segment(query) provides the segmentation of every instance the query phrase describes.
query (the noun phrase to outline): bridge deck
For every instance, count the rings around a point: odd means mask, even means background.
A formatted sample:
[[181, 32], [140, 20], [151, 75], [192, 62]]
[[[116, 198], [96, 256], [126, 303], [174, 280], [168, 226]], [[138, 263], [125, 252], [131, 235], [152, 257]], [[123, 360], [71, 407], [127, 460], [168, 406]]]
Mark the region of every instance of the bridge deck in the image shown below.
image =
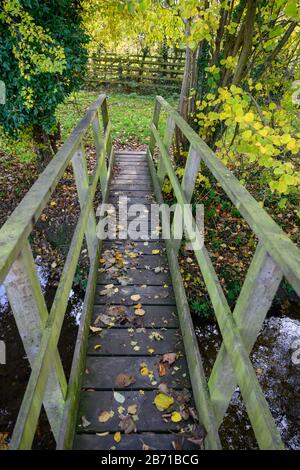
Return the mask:
[[[179, 445], [186, 449], [192, 448], [193, 444], [187, 439], [179, 438], [176, 434], [184, 429], [190, 434], [192, 400], [188, 372], [176, 315], [176, 308], [164, 244], [161, 240], [145, 242], [128, 240], [105, 241], [101, 256], [92, 327], [102, 329], [91, 331], [89, 340], [85, 376], [81, 393], [77, 429], [74, 444], [74, 449], [145, 449], [150, 448], [166, 450]], [[144, 203], [148, 209], [154, 200], [150, 176], [145, 153], [122, 152], [117, 154], [111, 186], [109, 202], [116, 203], [120, 195], [128, 195], [128, 203]], [[154, 403], [154, 399], [161, 391], [174, 398], [174, 404], [164, 411], [159, 411]], [[175, 423], [177, 415], [171, 414], [178, 410], [185, 419]], [[121, 431], [121, 442], [116, 442], [119, 436], [114, 434]], [[149, 217], [146, 211], [143, 215], [146, 221]], [[168, 353], [176, 353], [176, 360], [174, 354], [163, 356]], [[107, 412], [111, 414], [108, 420]]]

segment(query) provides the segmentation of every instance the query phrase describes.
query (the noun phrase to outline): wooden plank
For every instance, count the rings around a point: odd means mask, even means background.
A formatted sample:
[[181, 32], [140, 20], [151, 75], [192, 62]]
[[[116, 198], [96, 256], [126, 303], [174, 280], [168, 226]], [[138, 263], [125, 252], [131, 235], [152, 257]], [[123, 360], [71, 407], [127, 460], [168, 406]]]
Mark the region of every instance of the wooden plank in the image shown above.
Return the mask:
[[[173, 442], [175, 442], [178, 438], [176, 434], [170, 433], [166, 434], [162, 433], [157, 434], [153, 433], [144, 433], [140, 434], [135, 434], [123, 435], [120, 443], [116, 444], [113, 437], [114, 433], [103, 437], [100, 437], [95, 434], [77, 434], [75, 438], [74, 445], [74, 450], [106, 450], [113, 447], [120, 451], [127, 450], [143, 450], [143, 445], [149, 446], [153, 450], [174, 450]], [[199, 447], [191, 443], [185, 439], [183, 445], [182, 450], [199, 450]]]
[[170, 276], [168, 272], [159, 272], [156, 274], [153, 270], [132, 268], [129, 268], [124, 271], [114, 276], [108, 273], [100, 273], [97, 281], [98, 285], [107, 285], [111, 283], [118, 285], [125, 282], [129, 285], [146, 284], [150, 286], [160, 286], [164, 284], [171, 285], [171, 280]]
[[[118, 322], [116, 320], [112, 328], [127, 328], [131, 327], [142, 328], [174, 328], [178, 327], [177, 311], [175, 306], [160, 306], [147, 306], [147, 315], [140, 317], [135, 316], [133, 311], [133, 307], [125, 307], [125, 317], [127, 321]], [[107, 305], [95, 305], [92, 323], [92, 325], [100, 314], [108, 314], [109, 306]]]
[[125, 251], [138, 253], [139, 254], [147, 254], [152, 255], [152, 250], [159, 250], [161, 254], [166, 252], [166, 248], [164, 243], [160, 241], [146, 242], [137, 242], [130, 240], [118, 240], [110, 242], [103, 242], [103, 250], [115, 250], [123, 254]]
[[[134, 286], [118, 287], [118, 291], [110, 296], [99, 294], [105, 290], [102, 285], [97, 288], [95, 296], [95, 303], [99, 305], [108, 303], [112, 305], [120, 304], [121, 305], [133, 305], [137, 303], [142, 303], [144, 306], [149, 305], [174, 305], [175, 300], [174, 297], [173, 289], [169, 287], [164, 288], [160, 286], [148, 286], [144, 287], [138, 286]], [[141, 299], [137, 300], [132, 300], [130, 296], [139, 295]]]
[[[189, 151], [185, 167], [185, 169], [181, 185], [183, 193], [188, 204], [191, 202], [198, 173], [201, 157], [200, 155], [191, 145]], [[173, 246], [174, 250], [178, 252], [181, 244], [181, 240], [174, 240]], [[173, 233], [174, 231], [174, 222], [173, 224]], [[176, 216], [174, 216], [174, 217], [176, 221]]]
[[112, 192], [117, 191], [124, 191], [128, 190], [129, 192], [138, 191], [149, 191], [149, 195], [152, 188], [152, 187], [151, 183], [145, 182], [141, 184], [136, 184], [134, 183], [130, 184], [125, 182], [123, 183], [119, 181], [118, 182], [114, 181], [112, 181], [111, 190]]
[[[179, 352], [183, 355], [182, 340], [180, 333], [174, 329], [166, 330], [164, 326], [160, 331], [156, 329], [144, 329], [138, 328], [131, 332], [125, 329], [105, 329], [100, 333], [89, 336], [88, 353], [91, 356], [122, 356], [126, 355], [139, 356], [155, 356], [171, 352]], [[158, 342], [152, 334], [158, 332], [163, 339]], [[104, 327], [100, 320], [97, 325]], [[133, 348], [138, 344], [139, 350]], [[149, 353], [149, 349], [155, 351]], [[132, 346], [132, 342], [137, 344]], [[101, 348], [96, 347], [101, 344]], [[147, 316], [147, 309], [145, 309], [146, 313]]]
[[[115, 432], [120, 431], [119, 425], [120, 421], [118, 410], [120, 404], [114, 398], [113, 391], [88, 391], [82, 393], [78, 417], [77, 432], [101, 433], [106, 432]], [[158, 392], [151, 391], [145, 391], [142, 396], [138, 391], [123, 391], [122, 394], [126, 399], [122, 405], [125, 409], [125, 414], [128, 406], [133, 405], [137, 405], [137, 415], [139, 419], [136, 423], [137, 432], [178, 432], [183, 426], [187, 426], [192, 423], [191, 418], [181, 423], [174, 423], [169, 419], [164, 420], [162, 416], [165, 413], [159, 412], [153, 402]], [[98, 418], [103, 410], [115, 412], [113, 416], [107, 423], [100, 423]], [[81, 427], [81, 419], [83, 415], [91, 424], [86, 428]], [[192, 401], [190, 400], [189, 406], [192, 406]], [[174, 394], [176, 400], [176, 391]], [[179, 404], [176, 409], [179, 410]]]
[[[118, 386], [115, 382], [118, 375], [122, 373], [133, 375], [136, 381], [127, 388], [129, 390], [149, 390], [158, 389], [159, 383], [165, 383], [170, 387], [176, 389], [189, 388], [190, 384], [187, 375], [187, 367], [185, 359], [181, 358], [176, 361], [176, 368], [179, 368], [175, 372], [173, 366], [164, 377], [159, 377], [158, 370], [158, 361], [157, 357], [134, 357], [130, 356], [114, 357], [98, 357], [88, 356], [86, 366], [86, 370], [83, 385], [84, 389], [113, 390], [124, 390], [123, 386]], [[145, 364], [148, 369], [153, 372], [154, 379], [151, 379], [147, 376], [140, 375], [141, 364]], [[175, 374], [171, 375], [174, 370]]]

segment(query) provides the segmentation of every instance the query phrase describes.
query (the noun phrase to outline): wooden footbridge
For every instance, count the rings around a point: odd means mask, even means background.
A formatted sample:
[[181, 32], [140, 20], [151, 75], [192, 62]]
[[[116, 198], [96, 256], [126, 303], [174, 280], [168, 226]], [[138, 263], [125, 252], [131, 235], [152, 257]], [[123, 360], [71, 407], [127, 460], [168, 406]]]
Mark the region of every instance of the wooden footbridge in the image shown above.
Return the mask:
[[[147, 152], [113, 151], [106, 96], [101, 95], [93, 105], [0, 231], [0, 281], [4, 284], [32, 370], [10, 444], [12, 449], [28, 449], [32, 446], [42, 406], [46, 412], [58, 449], [187, 449], [192, 448], [221, 449], [218, 431], [235, 389], [238, 385], [260, 449], [284, 449], [283, 444], [249, 358], [250, 353], [283, 275], [300, 295], [300, 254], [297, 248], [200, 138], [163, 98], [157, 96], [151, 130], [151, 140]], [[118, 203], [118, 196], [128, 196], [128, 204], [145, 204], [144, 220], [147, 225], [150, 205], [155, 201], [163, 203], [161, 188], [166, 174], [170, 180], [178, 203], [185, 213], [186, 235], [190, 240], [212, 302], [223, 342], [208, 381], [205, 376], [177, 259], [180, 241], [173, 239], [143, 241], [122, 240], [102, 241], [97, 236], [94, 197], [100, 181], [102, 203]], [[206, 248], [201, 245], [201, 236], [189, 207], [200, 162], [206, 165], [258, 237], [259, 242], [234, 311], [230, 310]], [[30, 234], [70, 162], [73, 166], [81, 211], [51, 310], [47, 310], [29, 241]], [[70, 376], [67, 381], [57, 347], [75, 273], [84, 240], [87, 244], [90, 263], [86, 292]], [[175, 126], [179, 128], [191, 144], [182, 181], [178, 182], [169, 153]], [[84, 144], [84, 139], [91, 127], [98, 158], [92, 176], [88, 176]], [[164, 136], [159, 133], [159, 120], [168, 116]], [[163, 229], [168, 230], [168, 217], [161, 217]], [[153, 157], [156, 146], [159, 150], [159, 159]], [[192, 237], [191, 229], [196, 230], [196, 236]]]

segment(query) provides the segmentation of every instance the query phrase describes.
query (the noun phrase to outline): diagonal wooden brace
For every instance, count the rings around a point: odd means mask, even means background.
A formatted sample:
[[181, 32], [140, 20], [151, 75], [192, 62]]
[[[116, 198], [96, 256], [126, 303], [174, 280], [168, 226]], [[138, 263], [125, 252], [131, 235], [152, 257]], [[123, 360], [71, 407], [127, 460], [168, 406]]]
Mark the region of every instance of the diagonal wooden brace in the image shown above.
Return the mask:
[[[30, 246], [27, 241], [20, 254], [13, 264], [4, 282], [7, 294], [26, 353], [31, 366], [39, 349], [43, 330], [48, 317], [48, 313]], [[58, 439], [59, 432], [62, 421], [65, 400], [67, 389], [66, 379], [58, 351], [56, 351], [55, 356], [54, 363], [49, 376], [43, 402], [55, 439]]]

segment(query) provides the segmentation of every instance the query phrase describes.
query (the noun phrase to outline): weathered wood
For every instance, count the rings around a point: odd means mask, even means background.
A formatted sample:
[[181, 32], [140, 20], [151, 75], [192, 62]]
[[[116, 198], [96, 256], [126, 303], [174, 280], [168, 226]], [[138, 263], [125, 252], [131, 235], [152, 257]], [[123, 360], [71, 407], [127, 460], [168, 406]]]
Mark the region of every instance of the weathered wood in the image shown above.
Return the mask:
[[239, 182], [214, 153], [196, 133], [162, 97], [156, 97], [161, 105], [173, 118], [176, 124], [181, 130], [187, 138], [195, 150], [198, 151], [203, 161], [220, 184], [230, 199], [237, 208], [261, 241], [265, 244], [265, 247], [274, 260], [281, 269], [288, 280], [300, 297], [300, 251], [284, 232], [250, 194]]
[[[149, 329], [137, 328], [132, 333], [124, 329], [103, 329], [103, 331], [90, 337], [88, 348], [88, 354], [91, 356], [124, 356], [128, 355], [135, 356], [155, 356], [171, 352], [179, 352], [183, 355], [182, 340], [180, 333], [173, 330], [166, 330], [164, 325], [163, 329]], [[159, 341], [152, 335], [157, 332], [164, 338]], [[132, 342], [139, 346], [139, 350], [134, 349]], [[104, 326], [99, 319], [97, 326]], [[146, 316], [149, 310], [145, 307]], [[153, 349], [153, 353], [149, 353], [149, 349]], [[101, 348], [96, 347], [101, 344]], [[111, 322], [114, 323], [114, 318]]]
[[[282, 274], [280, 270], [266, 251], [262, 243], [259, 244], [249, 269], [234, 311], [233, 316], [240, 332], [247, 352], [250, 353], [261, 328], [266, 315], [271, 305], [282, 278]], [[208, 384], [218, 426], [220, 426], [236, 386], [236, 380], [229, 356], [224, 345], [222, 345], [214, 365]]]
[[[175, 295], [181, 329], [188, 366], [193, 393], [198, 415], [207, 432], [206, 443], [207, 448], [212, 449], [220, 449], [221, 445], [214, 416], [212, 405], [210, 399], [201, 357], [197, 341], [186, 295], [177, 260], [170, 240], [166, 240], [166, 244], [170, 269], [173, 282], [176, 286]], [[160, 182], [156, 173], [152, 157], [149, 151], [148, 156], [148, 161], [158, 204], [163, 204], [163, 199], [160, 186]]]
[[[82, 392], [78, 418], [78, 432], [100, 433], [107, 432], [116, 432], [120, 430], [119, 426], [120, 420], [118, 411], [119, 403], [113, 398], [113, 391], [98, 391], [90, 392]], [[137, 405], [138, 409], [137, 414], [139, 418], [136, 423], [137, 433], [146, 432], [178, 432], [182, 427], [182, 423], [174, 423], [170, 420], [162, 420], [162, 413], [158, 411], [153, 402], [157, 393], [156, 391], [145, 391], [142, 396], [138, 391], [123, 391], [122, 394], [125, 398], [123, 406], [126, 410], [129, 405]], [[106, 423], [100, 423], [98, 418], [103, 410], [112, 410], [115, 415]], [[81, 428], [81, 416], [85, 416], [87, 420], [91, 423], [87, 428]], [[185, 427], [192, 423], [190, 419], [184, 422]], [[192, 401], [188, 404], [192, 407]]]
[[[190, 238], [197, 261], [202, 273], [218, 322], [226, 349], [230, 357], [241, 392], [245, 402], [249, 418], [252, 424], [258, 442], [261, 449], [279, 449], [283, 448], [280, 436], [260, 387], [236, 324], [232, 317], [232, 315], [206, 248], [203, 246], [201, 236], [196, 224], [192, 225], [192, 214], [190, 208], [187, 207], [186, 200], [172, 166], [168, 158], [167, 150], [163, 144], [156, 129], [153, 127], [153, 131], [161, 151], [161, 155], [164, 160], [165, 167], [175, 192], [178, 202], [184, 210], [185, 218], [185, 227], [188, 237]], [[191, 231], [191, 226], [193, 229], [193, 234]]]
[[[83, 208], [85, 203], [88, 191], [89, 185], [89, 181], [86, 161], [84, 148], [82, 144], [81, 145], [74, 154], [72, 161], [73, 168], [77, 190], [81, 209]], [[97, 248], [96, 229], [96, 220], [95, 215], [93, 207], [90, 212], [86, 233], [85, 233], [90, 259], [92, 261], [95, 257]]]
[[[32, 367], [38, 353], [41, 341], [42, 333], [48, 318], [48, 312], [42, 292], [34, 261], [29, 243], [26, 242], [20, 254], [13, 264], [8, 274], [4, 283], [11, 308], [29, 361]], [[63, 407], [67, 389], [67, 385], [61, 361], [57, 349], [53, 361], [54, 366], [50, 370], [43, 402], [54, 435], [57, 439], [63, 415]]]
[[[178, 322], [177, 311], [176, 306], [169, 306], [154, 305], [150, 306], [147, 306], [147, 315], [141, 317], [137, 317], [134, 313], [132, 307], [125, 307], [125, 314], [127, 321], [122, 320], [122, 322], [115, 321], [113, 328], [128, 328], [133, 326], [137, 328], [178, 328]], [[93, 325], [100, 314], [109, 314], [109, 306], [105, 305], [95, 305], [92, 323]]]
[[24, 397], [12, 438], [11, 447], [17, 449], [29, 449], [32, 444], [39, 416], [48, 375], [54, 353], [56, 349], [68, 301], [69, 295], [77, 265], [78, 259], [80, 255], [81, 247], [89, 216], [102, 167], [101, 159], [98, 159], [92, 181], [72, 239], [69, 251], [63, 271], [41, 341], [41, 346], [34, 362], [32, 371]]
[[[186, 362], [182, 357], [176, 361], [176, 367], [179, 368], [173, 376], [171, 373], [173, 368], [163, 377], [159, 377], [158, 368], [158, 361], [156, 357], [134, 357], [130, 356], [114, 357], [100, 357], [88, 356], [86, 364], [86, 372], [83, 387], [87, 389], [108, 390], [123, 390], [124, 386], [118, 386], [115, 382], [118, 375], [124, 373], [135, 376], [135, 383], [126, 388], [132, 390], [149, 390], [158, 389], [159, 383], [165, 383], [170, 387], [177, 389], [181, 389], [185, 387], [189, 388], [190, 384], [187, 374], [187, 367]], [[154, 379], [151, 381], [148, 376], [142, 376], [140, 373], [141, 364], [145, 364], [148, 369], [153, 371]]]
[[[174, 120], [172, 116], [168, 116], [166, 128], [165, 133], [163, 140], [163, 144], [167, 150], [168, 156], [169, 154], [169, 150], [172, 143], [174, 130], [175, 130], [175, 124]], [[160, 154], [160, 157], [158, 167], [158, 176], [161, 186], [163, 185], [164, 180], [166, 173], [165, 165], [164, 164], [164, 160]]]
[[[144, 445], [148, 446], [153, 450], [174, 450], [174, 444], [178, 439], [181, 441], [180, 437], [173, 433], [161, 433], [157, 434], [153, 433], [139, 433], [135, 434], [123, 435], [121, 441], [118, 445], [118, 450], [120, 451], [136, 449], [137, 450], [144, 450]], [[116, 446], [114, 439], [114, 433], [101, 437], [94, 434], [77, 434], [75, 439], [74, 446], [74, 450], [106, 450]], [[182, 450], [190, 450], [199, 451], [199, 447], [185, 439], [184, 440]]]
[[[99, 305], [108, 303], [112, 305], [118, 304], [123, 305], [133, 305], [140, 302], [144, 305], [174, 305], [174, 296], [172, 288], [168, 287], [164, 288], [163, 286], [147, 286], [143, 287], [139, 286], [134, 286], [118, 287], [118, 291], [109, 296], [100, 294], [105, 290], [105, 286], [98, 286], [95, 297], [95, 303]], [[142, 298], [139, 301], [130, 299], [134, 295], [138, 295]]]
[[105, 193], [107, 185], [108, 178], [108, 174], [106, 160], [106, 145], [110, 137], [110, 125], [105, 129], [104, 139], [101, 139], [100, 126], [99, 117], [97, 113], [92, 123], [93, 130], [94, 140], [96, 147], [96, 152], [97, 158], [100, 163], [100, 184], [102, 193]]
[[76, 149], [87, 131], [88, 127], [95, 117], [98, 108], [102, 103], [106, 95], [100, 95], [98, 99], [92, 105], [85, 116], [76, 127], [67, 141], [61, 148], [17, 207], [0, 230], [0, 283], [3, 281], [10, 267], [20, 252], [24, 243], [50, 198], [56, 187]]

